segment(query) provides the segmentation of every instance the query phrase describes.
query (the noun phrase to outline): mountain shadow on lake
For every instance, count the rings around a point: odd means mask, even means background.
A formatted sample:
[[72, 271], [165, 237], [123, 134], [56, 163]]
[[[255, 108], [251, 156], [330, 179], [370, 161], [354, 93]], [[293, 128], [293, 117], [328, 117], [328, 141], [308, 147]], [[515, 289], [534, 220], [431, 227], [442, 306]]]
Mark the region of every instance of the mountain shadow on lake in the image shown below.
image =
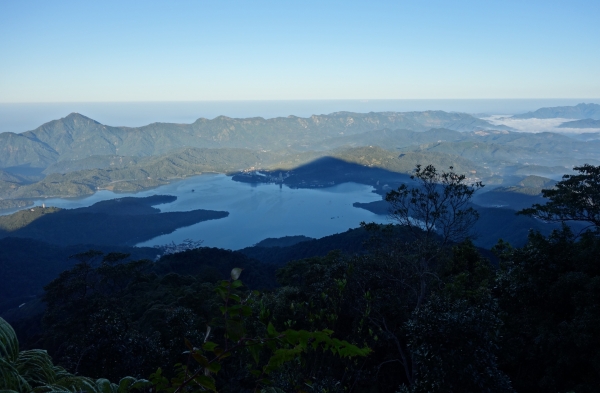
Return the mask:
[[231, 178], [235, 181], [251, 183], [278, 183], [286, 185], [292, 188], [315, 188], [328, 187], [342, 183], [351, 182], [373, 186], [377, 191], [383, 189], [386, 183], [397, 184], [412, 182], [409, 175], [391, 171], [372, 165], [365, 165], [347, 161], [336, 157], [326, 156], [290, 170], [278, 170], [237, 173]]
[[230, 214], [225, 211], [213, 211], [200, 209], [182, 212], [162, 212], [153, 206], [174, 201], [178, 198], [174, 196], [156, 195], [144, 198], [128, 197], [99, 202], [89, 207], [74, 209], [63, 209], [38, 207], [18, 212], [8, 216], [0, 217], [0, 237], [15, 237], [36, 239], [59, 245], [92, 244], [105, 245], [134, 245], [163, 234], [170, 233], [181, 227], [189, 226], [203, 221], [224, 218]]
[[[376, 166], [363, 165], [332, 157], [324, 157], [289, 171], [266, 171], [245, 173], [234, 176], [233, 180], [255, 183], [275, 183], [279, 182], [294, 188], [309, 188], [326, 187], [345, 182], [354, 182], [374, 186], [374, 192], [382, 196], [406, 182], [411, 188], [418, 184], [408, 175], [390, 171]], [[474, 242], [478, 247], [491, 248], [501, 238], [515, 245], [522, 246], [527, 240], [527, 236], [530, 230], [539, 231], [546, 235], [561, 226], [554, 223], [546, 223], [530, 217], [516, 215], [516, 210], [512, 205], [502, 208], [478, 206], [474, 203], [473, 207], [480, 213], [480, 218], [473, 228]], [[389, 204], [384, 200], [366, 203], [354, 202], [353, 207], [364, 209], [381, 216], [389, 215]], [[248, 251], [249, 255], [255, 258], [264, 258], [261, 253], [253, 251]], [[445, 171], [448, 167], [436, 166], [440, 171]], [[510, 196], [515, 193], [506, 193]]]

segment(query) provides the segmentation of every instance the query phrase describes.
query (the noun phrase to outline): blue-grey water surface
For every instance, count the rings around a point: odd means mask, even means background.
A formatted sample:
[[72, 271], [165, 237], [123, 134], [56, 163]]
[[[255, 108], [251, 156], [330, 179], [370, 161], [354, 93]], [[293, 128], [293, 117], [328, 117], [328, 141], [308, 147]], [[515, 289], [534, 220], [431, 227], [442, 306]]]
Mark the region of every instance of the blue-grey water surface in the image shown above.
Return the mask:
[[204, 240], [203, 246], [238, 249], [252, 245], [266, 238], [296, 235], [302, 235], [317, 238], [341, 232], [358, 227], [361, 221], [387, 222], [386, 218], [352, 206], [353, 202], [369, 202], [379, 200], [380, 196], [372, 192], [372, 187], [355, 183], [345, 183], [328, 188], [308, 189], [293, 189], [273, 184], [263, 184], [255, 185], [233, 181], [230, 177], [220, 174], [206, 174], [185, 179], [154, 189], [134, 194], [117, 194], [105, 190], [88, 197], [75, 199], [49, 199], [37, 200], [34, 204], [67, 208], [85, 207], [99, 201], [126, 196], [174, 195], [179, 198], [173, 203], [155, 206], [164, 212], [203, 209], [229, 211], [229, 216], [223, 219], [207, 221], [179, 229], [172, 233], [163, 235], [140, 244], [137, 246], [153, 246], [173, 242], [180, 243], [185, 239]]

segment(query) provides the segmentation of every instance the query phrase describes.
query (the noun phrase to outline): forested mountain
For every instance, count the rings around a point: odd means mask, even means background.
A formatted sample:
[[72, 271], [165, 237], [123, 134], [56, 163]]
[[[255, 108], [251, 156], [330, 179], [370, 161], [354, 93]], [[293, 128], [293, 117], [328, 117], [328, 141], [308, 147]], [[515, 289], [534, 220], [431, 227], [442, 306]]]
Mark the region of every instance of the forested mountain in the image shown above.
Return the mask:
[[[393, 143], [384, 139], [379, 143], [373, 143], [372, 147], [363, 147], [358, 144], [351, 144], [327, 151], [294, 152], [289, 150], [277, 152], [267, 152], [244, 149], [205, 149], [185, 148], [157, 157], [97, 156], [71, 161], [61, 161], [51, 165], [43, 172], [47, 175], [40, 181], [33, 182], [6, 171], [0, 181], [0, 197], [8, 199], [21, 199], [38, 197], [90, 195], [100, 188], [118, 191], [137, 191], [161, 185], [173, 179], [209, 172], [232, 173], [251, 167], [272, 170], [280, 169], [293, 170], [320, 158], [328, 156], [371, 167], [377, 167], [399, 173], [410, 173], [416, 164], [433, 164], [438, 167], [454, 166], [463, 173], [476, 172], [478, 177], [485, 180], [493, 174], [502, 176], [535, 174], [557, 176], [566, 172], [573, 166], [585, 163], [600, 164], [600, 141], [578, 141], [558, 134], [481, 133], [461, 133], [445, 130], [433, 130], [421, 133], [382, 130], [381, 135], [399, 135], [398, 149], [392, 150]], [[437, 138], [443, 135], [453, 137], [449, 142]]]
[[[114, 156], [102, 157], [96, 156], [81, 160], [60, 162], [47, 169], [48, 175], [40, 181], [36, 182], [9, 183], [0, 181], [0, 190], [3, 198], [28, 198], [58, 196], [63, 197], [89, 195], [101, 188], [119, 192], [137, 191], [162, 185], [174, 179], [210, 172], [228, 173], [257, 165], [270, 159], [271, 155], [245, 149], [197, 149], [187, 148], [178, 150], [162, 156], [138, 158]], [[88, 169], [92, 168], [96, 163], [100, 168]]]
[[154, 123], [147, 126], [134, 128], [105, 126], [80, 114], [73, 114], [21, 134], [4, 133], [0, 136], [0, 207], [4, 209], [27, 206], [30, 198], [83, 196], [105, 189], [121, 192], [134, 192], [163, 185], [175, 179], [209, 172], [232, 173], [251, 168], [258, 170], [293, 170], [325, 157], [332, 157], [349, 162], [405, 174], [410, 173], [416, 164], [432, 164], [438, 167], [453, 166], [463, 173], [469, 173], [489, 184], [514, 185], [514, 176], [539, 175], [557, 178], [575, 166], [587, 163], [600, 165], [600, 140], [587, 140], [551, 133], [521, 133], [495, 126], [467, 114], [428, 111], [424, 112], [387, 112], [366, 114], [342, 112], [305, 118], [293, 117], [268, 119], [258, 118], [234, 119], [221, 116], [211, 120], [201, 118], [191, 124]]
[[[0, 265], [7, 281], [0, 291], [7, 301], [0, 303], [0, 313], [14, 325], [24, 351], [0, 352], [5, 378], [0, 383], [23, 392], [66, 384], [56, 374], [67, 375], [71, 384], [87, 382], [87, 391], [98, 392], [111, 381], [122, 381], [124, 391], [137, 380], [140, 391], [171, 392], [202, 375], [197, 384], [224, 392], [252, 391], [258, 386], [291, 393], [307, 386], [316, 391], [399, 392], [422, 393], [435, 391], [496, 392], [596, 392], [600, 349], [598, 298], [599, 211], [597, 201], [599, 167], [583, 166], [559, 182], [531, 175], [518, 183], [525, 195], [543, 187], [550, 202], [520, 212], [554, 222], [586, 221], [590, 230], [574, 233], [566, 225], [547, 235], [532, 231], [522, 245], [497, 241], [492, 262], [467, 239], [476, 211], [468, 204], [477, 185], [464, 185], [464, 178], [429, 167], [416, 171], [414, 181], [388, 194], [386, 200], [396, 209], [394, 226], [365, 224], [361, 228], [320, 239], [291, 238], [271, 239], [239, 252], [209, 248], [198, 248], [163, 256], [156, 262], [137, 258], [151, 258], [157, 250], [114, 247], [113, 252], [86, 250], [84, 246], [59, 247], [28, 239], [0, 239]], [[158, 197], [145, 200], [122, 199], [119, 207], [107, 202], [91, 207], [96, 212], [128, 211], [133, 215], [153, 214], [152, 205], [168, 199]], [[509, 215], [500, 209], [479, 210], [479, 220], [501, 229]], [[13, 329], [0, 319], [0, 339], [4, 349], [19, 347]], [[46, 362], [67, 368], [36, 374], [42, 353]], [[27, 383], [17, 384], [20, 375]]]
[[520, 119], [528, 119], [532, 118], [545, 119], [556, 118], [579, 119], [600, 119], [600, 105], [591, 103], [589, 104], [581, 103], [575, 106], [565, 106], [542, 108], [532, 112], [529, 112], [512, 116], [513, 118]]
[[600, 120], [596, 120], [588, 118], [586, 119], [579, 120], [564, 122], [557, 127], [562, 128], [579, 128], [583, 129], [590, 128], [600, 128]]
[[[489, 172], [480, 165], [459, 156], [436, 152], [423, 151], [399, 153], [377, 147], [358, 147], [356, 148], [341, 148], [326, 152], [310, 152], [285, 154], [238, 149], [182, 149], [163, 156], [142, 158], [131, 160], [127, 157], [113, 157], [103, 160], [93, 156], [89, 160], [103, 164], [105, 169], [75, 169], [89, 166], [87, 160], [59, 163], [47, 170], [51, 172], [43, 180], [33, 183], [0, 182], [0, 190], [2, 197], [12, 199], [56, 196], [61, 197], [89, 195], [101, 188], [119, 192], [130, 192], [158, 186], [175, 179], [210, 172], [218, 172], [231, 174], [252, 167], [268, 170], [292, 170], [298, 176], [305, 176], [303, 167], [312, 163], [317, 164], [321, 158], [329, 157], [349, 163], [357, 164], [353, 168], [363, 170], [359, 167], [378, 168], [400, 174], [409, 174], [417, 164], [431, 163], [440, 167], [456, 166], [457, 170], [466, 172], [477, 171], [480, 177]], [[338, 184], [342, 179], [332, 179]], [[357, 177], [350, 173], [350, 177]]]
[[341, 135], [349, 135], [386, 128], [396, 129], [401, 128], [419, 131], [442, 127], [462, 131], [504, 129], [466, 114], [437, 111], [421, 112], [388, 112], [363, 114], [347, 112], [342, 112], [305, 118], [293, 117], [268, 119], [258, 118], [236, 119], [221, 116], [211, 120], [202, 118], [191, 124], [154, 123], [146, 126], [134, 128], [105, 126], [80, 114], [73, 113], [64, 118], [47, 123], [34, 130], [20, 134], [6, 133], [0, 134], [0, 167], [27, 165], [34, 167], [45, 167], [57, 161], [81, 159], [97, 155], [146, 156], [165, 154], [184, 147], [207, 148], [219, 148], [282, 149], [292, 146], [297, 149]]

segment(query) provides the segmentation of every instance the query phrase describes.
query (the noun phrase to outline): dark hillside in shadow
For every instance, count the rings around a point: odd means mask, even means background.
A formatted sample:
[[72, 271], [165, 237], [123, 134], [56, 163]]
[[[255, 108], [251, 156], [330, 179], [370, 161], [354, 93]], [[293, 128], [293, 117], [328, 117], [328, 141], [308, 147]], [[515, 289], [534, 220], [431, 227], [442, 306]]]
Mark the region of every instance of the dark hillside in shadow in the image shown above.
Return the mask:
[[93, 249], [105, 252], [117, 252], [131, 254], [128, 260], [145, 259], [153, 259], [160, 253], [154, 248], [123, 247], [112, 245], [105, 246], [85, 244], [62, 247], [37, 240], [21, 238], [8, 237], [0, 240], [0, 271], [2, 271], [2, 282], [0, 286], [0, 314], [10, 308], [16, 307], [31, 300], [37, 296], [43, 293], [43, 287], [59, 275], [63, 271], [71, 268], [79, 261], [68, 257]]
[[[192, 225], [204, 221], [226, 217], [229, 213], [224, 211], [196, 210], [181, 212], [169, 212], [163, 213], [151, 206], [174, 201], [177, 197], [169, 196], [153, 196], [144, 198], [122, 198], [99, 202], [89, 207], [74, 209], [44, 209], [40, 207], [15, 213], [12, 215], [0, 217], [0, 228], [11, 228], [10, 230], [0, 229], [0, 238], [9, 236], [14, 237], [36, 239], [59, 245], [91, 244], [125, 246], [131, 246], [163, 234], [172, 232], [178, 228]], [[18, 218], [26, 224], [15, 227], [12, 222]], [[36, 215], [35, 219], [28, 221], [26, 215]], [[46, 210], [51, 214], [43, 214]]]
[[319, 256], [324, 256], [333, 250], [339, 250], [346, 254], [365, 253], [365, 249], [362, 244], [368, 240], [371, 235], [365, 230], [361, 228], [354, 228], [342, 233], [332, 235], [317, 239], [306, 240], [289, 246], [264, 246], [258, 245], [239, 250], [239, 252], [247, 256], [264, 262], [281, 266], [292, 260], [297, 260]]
[[[522, 247], [527, 241], [527, 236], [531, 230], [538, 231], [544, 235], [548, 235], [554, 230], [560, 228], [560, 224], [554, 223], [547, 223], [537, 219], [526, 216], [518, 215], [516, 210], [505, 208], [494, 208], [484, 207], [473, 204], [472, 206], [479, 212], [479, 218], [473, 228], [474, 242], [476, 246], [486, 249], [490, 249], [501, 239], [508, 242], [515, 247]], [[380, 215], [387, 215], [389, 212], [389, 206], [387, 202], [382, 200], [368, 203], [353, 203], [355, 207], [364, 209]], [[572, 225], [576, 233], [584, 226], [580, 224]]]

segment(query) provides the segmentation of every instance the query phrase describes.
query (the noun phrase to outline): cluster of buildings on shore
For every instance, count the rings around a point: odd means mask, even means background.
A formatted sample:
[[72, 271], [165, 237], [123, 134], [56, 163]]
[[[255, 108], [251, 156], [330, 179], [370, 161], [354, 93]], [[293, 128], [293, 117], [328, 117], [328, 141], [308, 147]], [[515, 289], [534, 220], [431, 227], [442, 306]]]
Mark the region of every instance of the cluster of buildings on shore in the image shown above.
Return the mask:
[[267, 183], [282, 183], [287, 178], [291, 176], [291, 171], [279, 171], [271, 173], [265, 173], [258, 170], [253, 167], [249, 168], [241, 171], [238, 175], [239, 176], [248, 178], [248, 180], [253, 180], [258, 182]]
[[173, 240], [171, 243], [162, 245], [155, 245], [154, 248], [160, 250], [160, 254], [156, 256], [155, 261], [156, 261], [165, 255], [173, 254], [186, 251], [195, 249], [201, 247], [203, 243], [203, 240], [197, 240], [185, 239], [182, 243], [176, 244]]

